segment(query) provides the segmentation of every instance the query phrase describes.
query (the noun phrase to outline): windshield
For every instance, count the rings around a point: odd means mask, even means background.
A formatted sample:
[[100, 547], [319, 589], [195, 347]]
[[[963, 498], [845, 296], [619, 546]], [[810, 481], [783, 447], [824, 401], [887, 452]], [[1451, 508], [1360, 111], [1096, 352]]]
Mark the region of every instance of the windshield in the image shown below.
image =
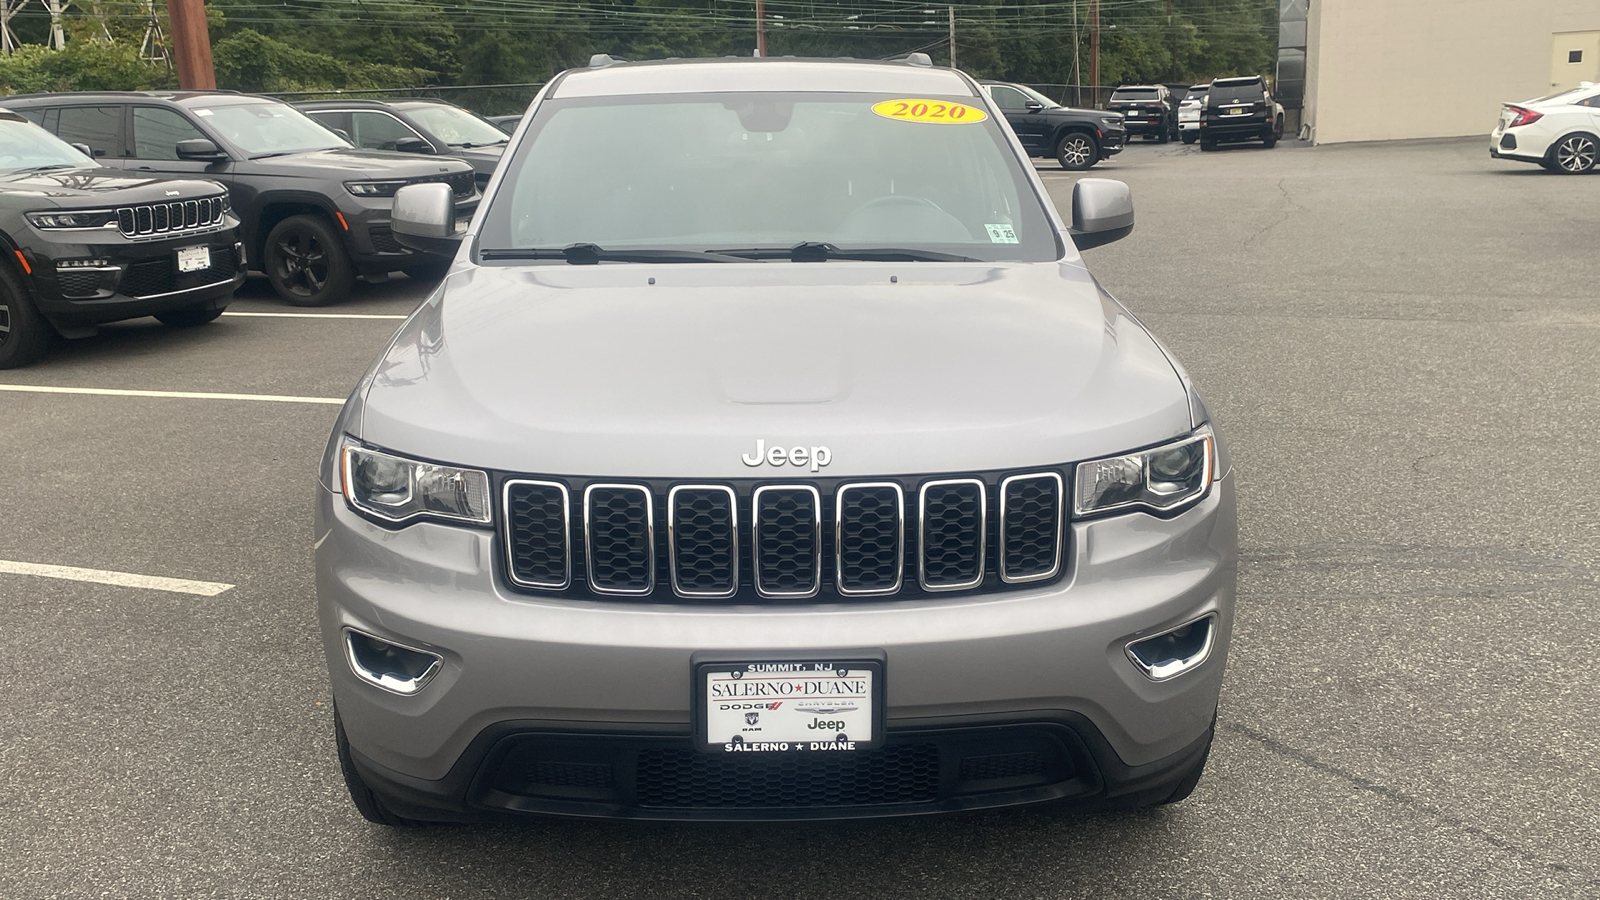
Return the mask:
[[1185, 102], [1191, 100], [1199, 102], [1204, 100], [1209, 91], [1209, 85], [1204, 86], [1191, 87], [1186, 93], [1184, 98]]
[[497, 144], [507, 141], [508, 137], [503, 131], [473, 114], [457, 107], [431, 103], [399, 107], [412, 119], [443, 141], [453, 146]]
[[276, 102], [255, 102], [194, 108], [193, 112], [230, 142], [252, 156], [261, 156], [313, 150], [351, 147], [348, 142], [291, 106]]
[[33, 123], [0, 118], [0, 173], [10, 173], [27, 169], [78, 167], [96, 168], [99, 164]]
[[[852, 93], [714, 93], [551, 100], [541, 104], [493, 196], [479, 243], [490, 250], [543, 249], [590, 243], [609, 251], [632, 249], [716, 250], [789, 248], [808, 241], [844, 248], [909, 248], [986, 260], [1050, 260], [1058, 257], [1056, 234], [996, 119], [955, 98], [908, 98]], [[649, 135], [650, 153], [639, 153], [640, 134]]]
[[1260, 101], [1264, 99], [1264, 89], [1262, 83], [1257, 81], [1228, 85], [1214, 84], [1209, 92], [1209, 96], [1214, 104], [1243, 101]]
[[1112, 95], [1112, 101], [1125, 100], [1141, 100], [1158, 99], [1159, 91], [1155, 88], [1117, 88]]
[[1046, 108], [1061, 108], [1060, 104], [1028, 86], [1019, 84], [1014, 86], [1032, 99], [1040, 103]]

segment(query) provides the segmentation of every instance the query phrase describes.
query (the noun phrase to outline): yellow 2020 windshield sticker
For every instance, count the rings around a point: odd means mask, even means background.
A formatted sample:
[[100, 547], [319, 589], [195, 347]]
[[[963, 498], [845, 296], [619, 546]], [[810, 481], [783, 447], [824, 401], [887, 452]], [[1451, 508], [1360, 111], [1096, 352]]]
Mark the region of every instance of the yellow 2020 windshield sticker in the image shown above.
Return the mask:
[[986, 113], [975, 107], [959, 103], [926, 99], [895, 99], [874, 104], [871, 109], [876, 115], [895, 120], [936, 124], [970, 124], [984, 121], [987, 117]]

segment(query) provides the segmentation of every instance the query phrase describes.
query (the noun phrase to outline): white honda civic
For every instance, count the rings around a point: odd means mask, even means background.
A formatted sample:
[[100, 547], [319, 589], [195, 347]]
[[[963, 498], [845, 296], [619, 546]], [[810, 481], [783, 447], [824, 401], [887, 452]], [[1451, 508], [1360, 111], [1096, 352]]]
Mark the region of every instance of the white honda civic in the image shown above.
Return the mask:
[[1580, 174], [1593, 171], [1600, 156], [1600, 85], [1585, 83], [1580, 87], [1517, 104], [1505, 104], [1497, 125], [1491, 136], [1490, 154], [1492, 158], [1538, 163], [1549, 171], [1564, 174]]

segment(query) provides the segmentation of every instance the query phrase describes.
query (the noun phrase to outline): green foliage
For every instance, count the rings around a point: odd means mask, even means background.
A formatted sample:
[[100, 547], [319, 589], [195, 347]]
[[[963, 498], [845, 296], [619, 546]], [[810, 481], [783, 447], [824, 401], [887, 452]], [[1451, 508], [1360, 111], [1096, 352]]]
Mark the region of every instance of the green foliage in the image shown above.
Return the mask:
[[107, 43], [90, 40], [74, 40], [62, 51], [53, 51], [41, 45], [25, 45], [9, 56], [0, 57], [0, 93], [9, 94], [54, 91], [127, 90], [152, 89], [170, 86], [174, 83], [166, 68], [150, 67], [140, 58], [137, 44]]
[[432, 74], [420, 69], [374, 62], [350, 62], [295, 46], [266, 36], [252, 29], [237, 29], [212, 46], [218, 86], [246, 91], [273, 92], [375, 88], [417, 83]]

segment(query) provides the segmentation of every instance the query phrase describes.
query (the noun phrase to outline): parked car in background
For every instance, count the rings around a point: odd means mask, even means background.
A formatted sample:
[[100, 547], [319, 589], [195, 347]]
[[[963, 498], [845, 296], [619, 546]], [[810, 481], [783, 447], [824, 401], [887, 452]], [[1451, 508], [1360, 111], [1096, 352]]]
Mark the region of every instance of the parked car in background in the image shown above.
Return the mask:
[[418, 99], [383, 101], [342, 99], [300, 102], [293, 105], [325, 126], [343, 133], [359, 148], [440, 155], [461, 159], [473, 166], [477, 186], [482, 189], [500, 162], [508, 136], [490, 122], [469, 111], [440, 100]]
[[1178, 136], [1177, 102], [1170, 90], [1162, 85], [1125, 85], [1115, 90], [1108, 104], [1108, 109], [1123, 114], [1129, 135], [1151, 137], [1162, 143], [1166, 143]]
[[1586, 83], [1577, 88], [1515, 104], [1507, 103], [1491, 136], [1490, 157], [1539, 164], [1549, 171], [1562, 174], [1580, 174], [1593, 171], [1600, 156], [1600, 85]]
[[0, 110], [0, 369], [18, 368], [40, 359], [56, 336], [91, 336], [100, 324], [150, 315], [174, 327], [209, 323], [224, 311], [243, 275], [238, 228], [224, 185], [201, 177], [173, 180], [136, 175], [99, 165], [81, 148], [72, 147], [11, 110]]
[[982, 86], [1016, 132], [1025, 149], [1031, 157], [1055, 158], [1063, 168], [1074, 171], [1083, 171], [1121, 151], [1125, 145], [1126, 133], [1120, 115], [1104, 111], [1068, 108], [1024, 85], [997, 81], [982, 81]]
[[1200, 122], [1200, 144], [1202, 151], [1215, 150], [1219, 142], [1260, 141], [1267, 150], [1274, 147], [1283, 133], [1283, 108], [1273, 98], [1263, 78], [1253, 76], [1214, 80], [1201, 111]]
[[360, 150], [288, 104], [269, 98], [225, 92], [105, 92], [40, 94], [6, 99], [8, 106], [63, 139], [88, 145], [101, 164], [141, 175], [212, 178], [227, 186], [241, 224], [248, 258], [253, 267], [264, 272], [280, 297], [293, 305], [314, 306], [336, 302], [348, 294], [358, 274], [376, 282], [396, 269], [424, 279], [442, 274], [451, 257], [404, 248], [394, 238], [389, 224], [394, 192], [408, 183], [442, 182], [451, 185], [462, 220], [469, 218], [478, 201], [472, 167], [460, 160]]
[[1180, 102], [1178, 111], [1179, 133], [1184, 144], [1192, 144], [1198, 139], [1200, 113], [1211, 84], [1198, 84], [1190, 87]]
[[506, 115], [486, 117], [488, 121], [509, 135], [513, 132], [523, 117], [521, 113], [514, 115]]

